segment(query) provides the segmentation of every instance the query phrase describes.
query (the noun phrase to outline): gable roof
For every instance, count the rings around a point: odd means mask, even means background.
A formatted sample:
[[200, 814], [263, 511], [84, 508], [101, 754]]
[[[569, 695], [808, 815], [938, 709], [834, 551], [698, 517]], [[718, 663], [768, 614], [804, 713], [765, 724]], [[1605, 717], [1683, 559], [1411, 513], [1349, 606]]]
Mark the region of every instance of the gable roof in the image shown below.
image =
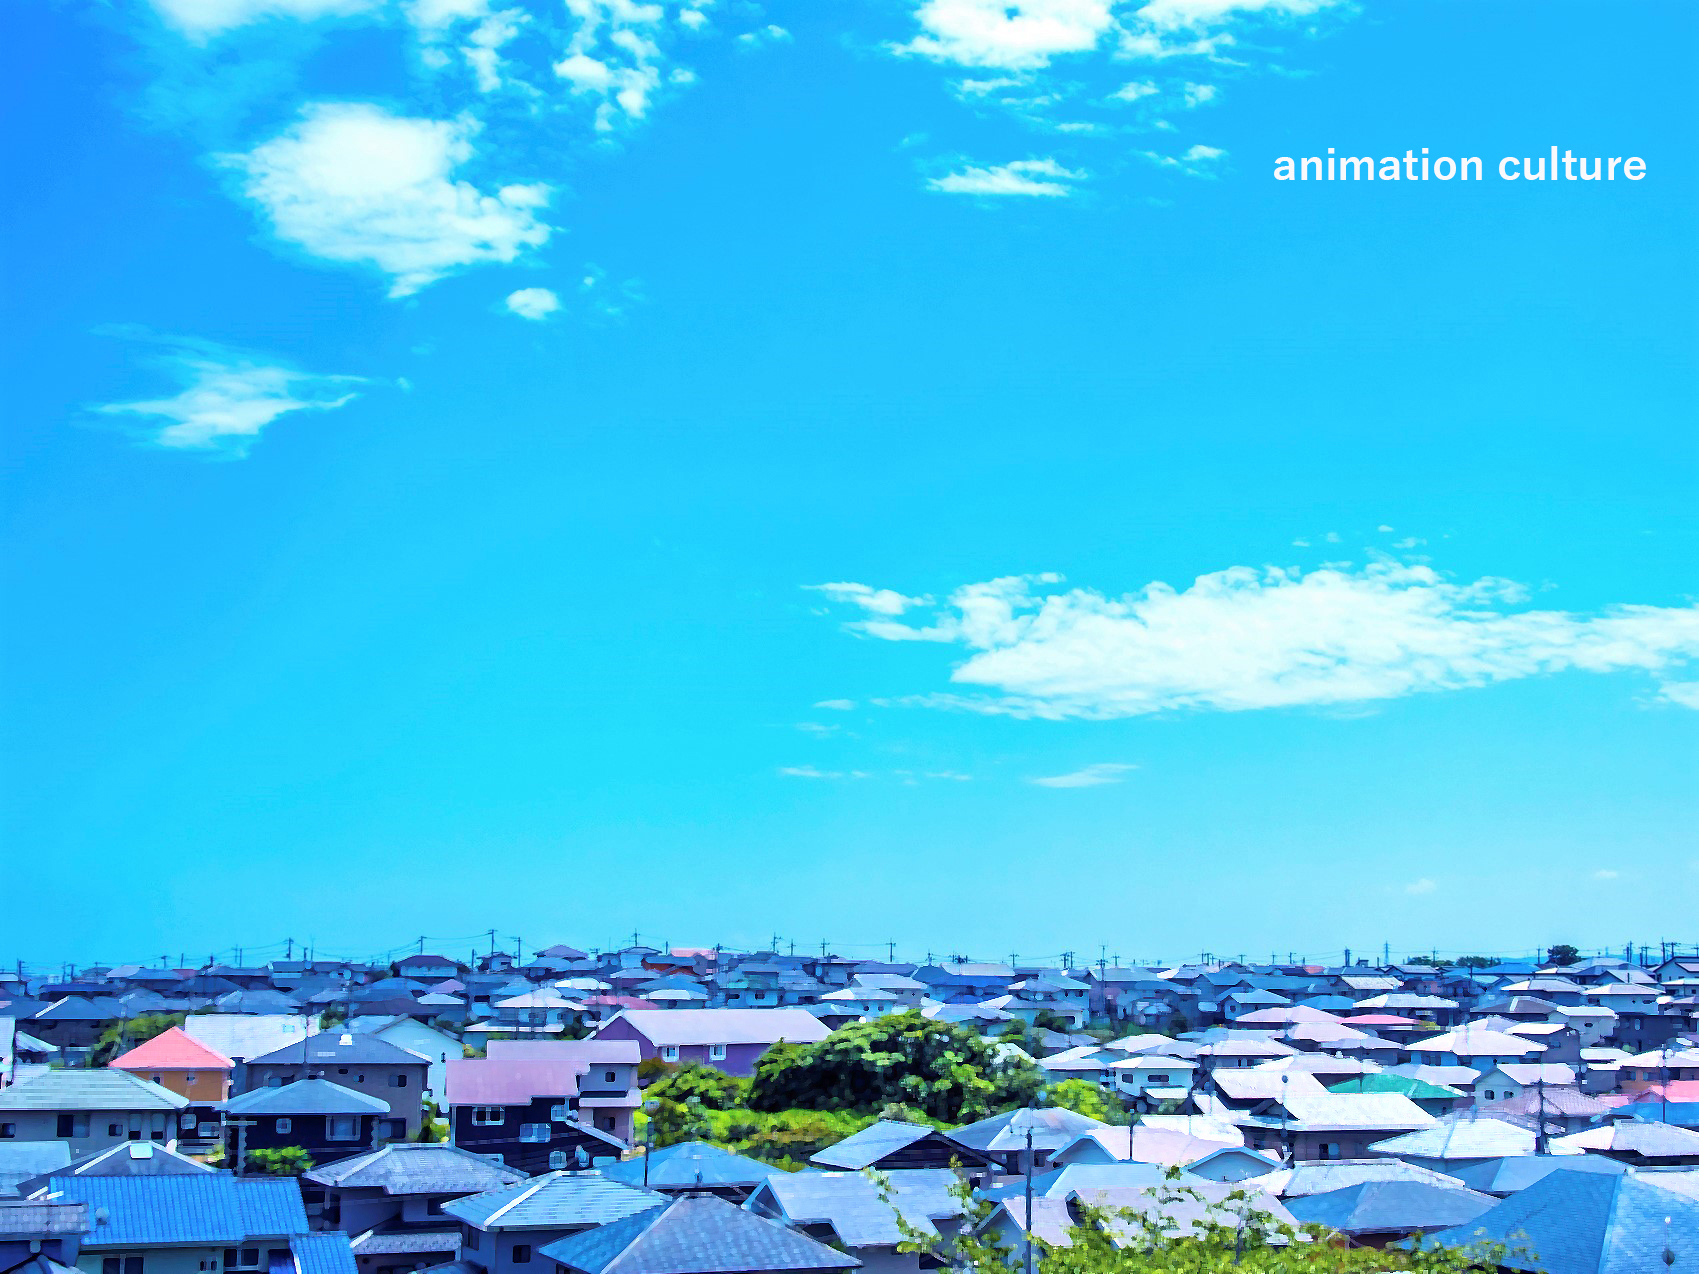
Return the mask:
[[772, 1044], [782, 1040], [797, 1043], [817, 1042], [832, 1033], [812, 1012], [799, 1008], [745, 1009], [642, 1009], [625, 1009], [609, 1022], [624, 1021], [655, 1046], [693, 1046], [719, 1044]]
[[[752, 1159], [703, 1141], [686, 1141], [655, 1150], [648, 1155], [605, 1166], [601, 1171], [610, 1178], [633, 1185], [642, 1185], [647, 1175], [647, 1188], [659, 1190], [693, 1187], [754, 1187], [782, 1170], [774, 1165]], [[645, 1158], [649, 1166], [645, 1175]]]
[[882, 1158], [939, 1133], [932, 1126], [882, 1119], [809, 1157], [810, 1162], [825, 1168], [858, 1170], [868, 1167]]
[[248, 1239], [306, 1234], [309, 1229], [298, 1185], [292, 1178], [236, 1178], [220, 1172], [190, 1175], [51, 1177], [47, 1187], [52, 1197], [88, 1204], [90, 1230], [85, 1233], [84, 1247], [102, 1249], [137, 1246], [237, 1243]]
[[1394, 1158], [1307, 1162], [1257, 1178], [1257, 1187], [1277, 1196], [1290, 1199], [1338, 1190], [1364, 1182], [1388, 1180], [1421, 1181], [1442, 1185], [1454, 1183], [1452, 1176]]
[[1024, 1108], [997, 1115], [956, 1129], [948, 1134], [951, 1140], [975, 1150], [1001, 1152], [1026, 1150], [1028, 1129], [1033, 1133], [1032, 1144], [1035, 1149], [1054, 1151], [1074, 1140], [1079, 1134], [1109, 1127], [1101, 1121], [1059, 1107], [1038, 1109]]
[[1536, 1134], [1526, 1122], [1480, 1114], [1471, 1110], [1442, 1118], [1431, 1126], [1372, 1144], [1369, 1149], [1379, 1154], [1447, 1160], [1492, 1158], [1533, 1153]]
[[202, 1043], [179, 1026], [173, 1026], [106, 1063], [115, 1070], [133, 1071], [150, 1070], [173, 1070], [190, 1071], [229, 1070], [237, 1064], [214, 1048]]
[[1457, 1167], [1448, 1173], [1472, 1189], [1498, 1195], [1509, 1195], [1525, 1189], [1552, 1172], [1566, 1170], [1618, 1175], [1630, 1171], [1628, 1164], [1596, 1154], [1569, 1155], [1535, 1154], [1506, 1157]]
[[1494, 1207], [1495, 1199], [1455, 1183], [1449, 1186], [1426, 1181], [1379, 1180], [1364, 1182], [1333, 1191], [1313, 1194], [1288, 1202], [1288, 1209], [1301, 1223], [1322, 1225], [1350, 1235], [1424, 1232], [1467, 1223]]
[[859, 1267], [862, 1262], [780, 1224], [710, 1196], [688, 1196], [610, 1225], [567, 1237], [544, 1247], [541, 1252], [576, 1274], [727, 1274], [734, 1271], [845, 1271]]
[[303, 1065], [309, 1067], [324, 1065], [428, 1065], [427, 1058], [391, 1043], [377, 1035], [346, 1030], [325, 1032], [284, 1045], [267, 1054], [251, 1059], [252, 1065]]
[[949, 1168], [895, 1170], [882, 1174], [889, 1188], [889, 1201], [884, 1195], [880, 1183], [860, 1172], [827, 1172], [815, 1170], [775, 1175], [761, 1186], [746, 1207], [758, 1211], [771, 1204], [789, 1224], [797, 1226], [827, 1224], [845, 1247], [894, 1247], [906, 1238], [898, 1216], [912, 1228], [930, 1236], [937, 1235], [934, 1221], [962, 1217], [963, 1202], [952, 1192], [959, 1179]]
[[618, 1181], [597, 1172], [554, 1172], [505, 1187], [443, 1204], [443, 1212], [487, 1231], [518, 1229], [557, 1229], [588, 1225], [603, 1226], [668, 1202], [666, 1196]]
[[486, 1057], [478, 1059], [450, 1059], [446, 1064], [445, 1100], [449, 1106], [480, 1105], [525, 1105], [539, 1097], [568, 1099], [579, 1093], [578, 1077], [586, 1071], [587, 1063], [570, 1060]]
[[185, 1033], [224, 1056], [234, 1059], [255, 1059], [297, 1040], [318, 1032], [318, 1018], [309, 1016], [275, 1014], [259, 1015], [197, 1013], [189, 1015], [182, 1027]]
[[94, 1070], [52, 1069], [0, 1090], [0, 1110], [93, 1111], [151, 1111], [180, 1110], [189, 1104], [188, 1099], [124, 1070], [100, 1069]]
[[303, 1176], [317, 1184], [352, 1189], [380, 1189], [387, 1195], [403, 1195], [445, 1193], [473, 1194], [499, 1188], [528, 1179], [525, 1173], [447, 1143], [396, 1143], [310, 1170]]

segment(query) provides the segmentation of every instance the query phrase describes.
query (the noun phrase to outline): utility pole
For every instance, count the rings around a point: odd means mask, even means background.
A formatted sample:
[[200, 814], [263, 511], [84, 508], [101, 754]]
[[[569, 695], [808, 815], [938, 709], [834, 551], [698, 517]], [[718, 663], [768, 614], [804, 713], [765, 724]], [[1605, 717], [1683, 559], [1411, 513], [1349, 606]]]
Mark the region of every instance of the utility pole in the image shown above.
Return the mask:
[[1025, 1215], [1025, 1274], [1033, 1274], [1033, 1259], [1034, 1253], [1032, 1233], [1033, 1218], [1034, 1170], [1034, 1132], [1029, 1123], [1026, 1133], [1025, 1176], [1024, 1187]]
[[1544, 1064], [1537, 1063], [1536, 1104], [1535, 1151], [1536, 1156], [1548, 1153], [1545, 1129]]
[[888, 950], [888, 956], [887, 963], [895, 963], [894, 953], [895, 947], [894, 941], [890, 941], [886, 943]]
[[293, 960], [293, 954], [294, 938], [286, 938], [286, 960]]

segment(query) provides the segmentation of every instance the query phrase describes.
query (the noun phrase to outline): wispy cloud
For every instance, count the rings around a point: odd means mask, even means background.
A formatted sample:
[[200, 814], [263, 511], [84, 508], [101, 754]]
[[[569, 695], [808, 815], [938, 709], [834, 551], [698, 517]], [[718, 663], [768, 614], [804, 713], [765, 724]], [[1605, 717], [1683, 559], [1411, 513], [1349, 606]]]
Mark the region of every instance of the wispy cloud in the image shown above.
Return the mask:
[[1022, 160], [994, 166], [966, 166], [957, 171], [927, 181], [928, 189], [944, 193], [993, 196], [1067, 197], [1075, 189], [1067, 183], [1080, 181], [1088, 174], [1066, 168], [1051, 158]]
[[778, 771], [780, 776], [816, 780], [831, 780], [862, 779], [868, 777], [867, 773], [860, 771], [824, 771], [810, 765], [780, 767]]
[[1179, 155], [1172, 155], [1151, 151], [1143, 152], [1145, 157], [1160, 168], [1175, 170], [1196, 177], [1210, 177], [1216, 175], [1228, 153], [1223, 149], [1203, 144], [1194, 144]]
[[845, 699], [829, 699], [817, 702], [813, 705], [815, 708], [836, 711], [852, 711], [857, 706], [853, 700]]
[[923, 596], [908, 596], [889, 589], [876, 589], [860, 583], [848, 582], [836, 582], [805, 586], [808, 590], [823, 593], [831, 600], [855, 605], [872, 614], [884, 616], [896, 616], [913, 607], [930, 604], [932, 598]]
[[845, 624], [853, 632], [881, 640], [931, 642], [959, 647], [968, 655], [951, 673], [952, 683], [982, 692], [924, 695], [924, 702], [994, 713], [1055, 719], [1127, 717], [1169, 710], [1234, 711], [1361, 704], [1568, 672], [1637, 672], [1657, 679], [1668, 702], [1699, 707], [1694, 678], [1683, 673], [1699, 658], [1699, 606], [1616, 605], [1594, 614], [1527, 609], [1528, 590], [1503, 578], [1454, 581], [1427, 565], [1380, 558], [1360, 568], [1338, 563], [1306, 573], [1298, 568], [1238, 566], [1199, 577], [1183, 590], [1158, 581], [1121, 597], [1081, 588], [1063, 590], [1056, 575], [1006, 577], [964, 586], [914, 621], [866, 615]]
[[893, 49], [900, 53], [963, 66], [1012, 69], [1041, 68], [1058, 56], [1092, 51], [1113, 26], [1112, 0], [923, 0], [914, 11], [921, 32]]
[[1436, 881], [1431, 878], [1424, 877], [1404, 885], [1404, 893], [1413, 896], [1420, 896], [1432, 894], [1438, 889]]
[[170, 397], [98, 405], [92, 409], [99, 414], [142, 421], [138, 431], [150, 443], [169, 449], [217, 452], [234, 457], [244, 456], [266, 427], [284, 415], [300, 411], [325, 411], [339, 408], [355, 398], [361, 377], [304, 373], [273, 359], [202, 341], [176, 339], [156, 341], [160, 349], [146, 360], [182, 388]]
[[1608, 869], [1599, 869], [1593, 873], [1593, 879], [1601, 881], [1609, 881], [1619, 879], [1619, 871]]
[[1136, 769], [1136, 765], [1125, 763], [1095, 763], [1065, 774], [1027, 779], [1032, 784], [1049, 788], [1079, 788], [1100, 786], [1122, 782], [1126, 774]]
[[508, 262], [548, 239], [551, 229], [536, 216], [549, 199], [547, 186], [510, 184], [488, 193], [453, 174], [474, 155], [475, 121], [401, 117], [372, 104], [321, 103], [307, 107], [296, 125], [248, 153], [224, 157], [227, 165], [243, 174], [242, 191], [265, 212], [278, 238], [324, 260], [375, 268], [391, 278], [391, 296], [406, 296], [460, 268], [486, 262]]

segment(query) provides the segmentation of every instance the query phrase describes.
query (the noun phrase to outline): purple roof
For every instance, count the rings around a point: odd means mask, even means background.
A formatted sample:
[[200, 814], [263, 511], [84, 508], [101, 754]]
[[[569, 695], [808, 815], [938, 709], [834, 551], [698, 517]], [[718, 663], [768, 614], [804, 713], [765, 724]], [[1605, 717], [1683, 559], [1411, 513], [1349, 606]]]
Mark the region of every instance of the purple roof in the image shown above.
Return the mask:
[[490, 1059], [511, 1060], [537, 1060], [570, 1061], [580, 1063], [580, 1070], [591, 1064], [637, 1064], [642, 1060], [638, 1042], [630, 1040], [492, 1040], [487, 1044], [486, 1053]]
[[569, 1098], [578, 1094], [578, 1077], [585, 1070], [582, 1062], [543, 1060], [453, 1059], [447, 1062], [447, 1100], [450, 1105], [524, 1105], [538, 1097]]
[[816, 1042], [832, 1032], [808, 1010], [796, 1008], [748, 1009], [628, 1009], [612, 1020], [623, 1021], [656, 1046], [691, 1046], [721, 1044], [751, 1044], [770, 1045], [782, 1039], [794, 1043]]

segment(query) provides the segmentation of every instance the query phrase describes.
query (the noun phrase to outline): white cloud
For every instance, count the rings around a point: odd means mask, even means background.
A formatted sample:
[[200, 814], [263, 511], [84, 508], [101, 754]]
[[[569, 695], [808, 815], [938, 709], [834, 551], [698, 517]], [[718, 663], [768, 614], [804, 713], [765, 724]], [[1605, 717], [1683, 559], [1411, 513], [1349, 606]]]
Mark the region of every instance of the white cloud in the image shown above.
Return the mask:
[[470, 141], [478, 126], [469, 119], [446, 121], [396, 116], [373, 104], [321, 103], [306, 108], [299, 124], [247, 154], [227, 157], [227, 163], [245, 173], [243, 192], [266, 211], [279, 238], [325, 260], [370, 266], [392, 277], [391, 296], [405, 296], [462, 267], [485, 262], [508, 262], [547, 239], [551, 229], [535, 215], [549, 198], [544, 185], [508, 185], [488, 194], [452, 174], [475, 155]]
[[195, 41], [203, 41], [224, 32], [258, 20], [274, 17], [308, 21], [330, 16], [346, 16], [381, 8], [385, 0], [153, 0], [153, 7], [171, 25]]
[[1393, 526], [1386, 524], [1380, 524], [1376, 529], [1381, 533], [1393, 533], [1395, 529]]
[[1166, 155], [1150, 151], [1144, 152], [1145, 156], [1160, 167], [1178, 170], [1192, 176], [1204, 177], [1213, 175], [1220, 162], [1227, 154], [1226, 150], [1202, 144], [1195, 144], [1178, 156]]
[[531, 320], [542, 320], [559, 310], [561, 304], [557, 295], [550, 288], [532, 287], [517, 290], [507, 296], [505, 303], [507, 309], [518, 316]]
[[790, 42], [792, 38], [790, 31], [776, 25], [769, 24], [758, 29], [740, 34], [736, 37], [737, 43], [747, 48]]
[[1619, 872], [1608, 869], [1601, 869], [1593, 872], [1593, 878], [1602, 881], [1607, 881], [1619, 879]]
[[1699, 681], [1672, 681], [1664, 683], [1661, 687], [1661, 696], [1667, 702], [1684, 707], [1699, 710]]
[[861, 779], [869, 776], [861, 771], [822, 771], [811, 765], [779, 767], [778, 773], [782, 776], [807, 779], [824, 780]]
[[181, 450], [219, 451], [232, 456], [243, 456], [272, 421], [292, 412], [334, 410], [357, 396], [350, 386], [364, 383], [361, 377], [306, 374], [278, 363], [205, 342], [167, 342], [170, 351], [152, 360], [183, 388], [170, 398], [100, 405], [93, 410], [106, 415], [135, 417], [145, 420], [147, 440], [163, 447]]
[[1072, 193], [1072, 188], [1064, 183], [1085, 178], [1085, 173], [1068, 169], [1049, 158], [1040, 160], [1026, 160], [990, 167], [968, 166], [959, 171], [928, 181], [928, 188], [938, 192], [990, 196], [1019, 196], [1064, 197]]
[[1171, 29], [1185, 27], [1198, 28], [1219, 25], [1231, 19], [1246, 15], [1258, 15], [1287, 18], [1308, 16], [1343, 3], [1345, 0], [1149, 0], [1136, 10], [1135, 20], [1159, 28]]
[[[561, 59], [553, 64], [554, 73], [569, 85], [574, 95], [596, 99], [594, 127], [602, 132], [645, 119], [656, 93], [667, 83], [687, 83], [695, 77], [684, 69], [664, 73], [666, 59], [660, 42], [671, 30], [666, 5], [648, 0], [565, 0], [565, 7], [577, 22]], [[679, 18], [679, 26], [693, 30], [702, 23], [687, 16], [700, 10], [686, 10]]]
[[1096, 763], [1066, 774], [1028, 779], [1028, 783], [1049, 788], [1079, 788], [1100, 786], [1122, 782], [1125, 774], [1137, 768], [1135, 765], [1123, 763]]
[[818, 709], [837, 711], [853, 711], [856, 706], [854, 700], [844, 699], [828, 699], [816, 703], [812, 706]]
[[1658, 678], [1669, 701], [1699, 707], [1684, 668], [1699, 657], [1699, 606], [1616, 605], [1592, 615], [1524, 609], [1526, 590], [1504, 579], [1455, 582], [1425, 565], [1379, 560], [1359, 569], [1337, 564], [1305, 573], [1295, 568], [1238, 566], [1202, 576], [1182, 591], [1158, 581], [1118, 598], [1087, 589], [1057, 590], [1058, 576], [1007, 577], [958, 588], [929, 618], [912, 623], [885, 616], [863, 617], [846, 626], [874, 639], [948, 643], [969, 652], [950, 680], [979, 694], [930, 695], [926, 702], [1003, 714], [1057, 719], [1126, 717], [1177, 709], [1224, 711], [1361, 704], [1571, 671], [1637, 671]]
[[1217, 96], [1219, 91], [1215, 85], [1190, 83], [1182, 85], [1182, 95], [1184, 103], [1188, 108], [1195, 108], [1214, 100]]
[[885, 616], [896, 616], [913, 607], [931, 603], [929, 596], [910, 597], [889, 589], [875, 589], [863, 584], [851, 582], [838, 582], [805, 586], [810, 591], [821, 592], [834, 601], [857, 605], [869, 613]]
[[1420, 896], [1434, 893], [1437, 889], [1437, 884], [1432, 878], [1422, 878], [1404, 885], [1404, 893], [1414, 896]]
[[1111, 100], [1122, 102], [1133, 102], [1157, 94], [1159, 90], [1157, 85], [1150, 81], [1132, 81], [1127, 83], [1110, 95]]
[[959, 65], [1020, 69], [1046, 66], [1055, 56], [1089, 52], [1112, 27], [1112, 0], [922, 0], [915, 14], [923, 33], [896, 50]]

